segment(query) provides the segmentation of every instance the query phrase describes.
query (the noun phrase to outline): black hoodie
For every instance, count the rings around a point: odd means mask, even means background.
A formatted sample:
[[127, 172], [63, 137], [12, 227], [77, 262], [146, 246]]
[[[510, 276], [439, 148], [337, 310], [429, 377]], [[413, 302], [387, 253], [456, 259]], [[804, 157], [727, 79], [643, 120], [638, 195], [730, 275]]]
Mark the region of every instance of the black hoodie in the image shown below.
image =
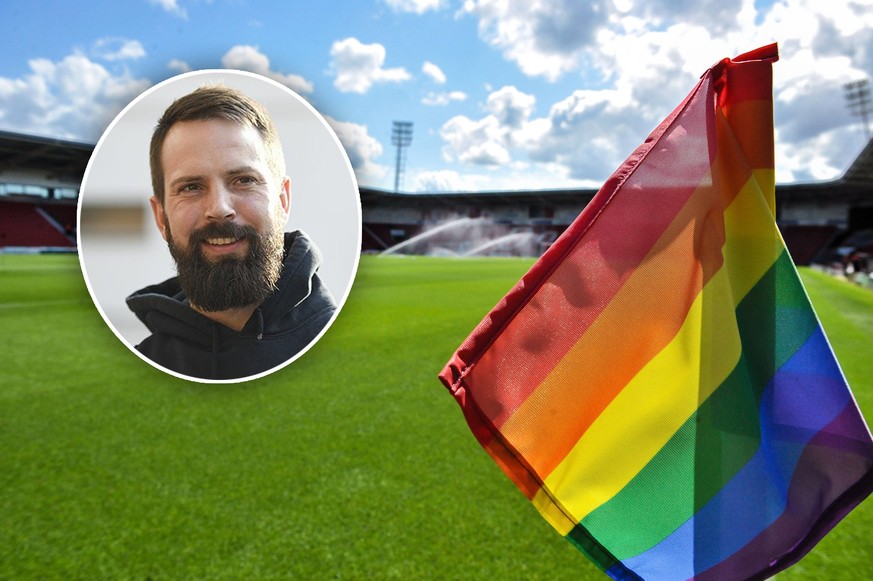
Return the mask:
[[237, 332], [191, 309], [176, 277], [135, 292], [126, 299], [128, 306], [153, 334], [135, 348], [159, 365], [184, 375], [205, 379], [233, 379], [251, 376], [270, 369], [288, 360], [311, 342], [327, 324], [336, 308], [334, 299], [316, 273], [322, 259], [319, 250], [303, 232], [285, 233], [285, 258], [277, 289], [253, 313], [241, 331]]

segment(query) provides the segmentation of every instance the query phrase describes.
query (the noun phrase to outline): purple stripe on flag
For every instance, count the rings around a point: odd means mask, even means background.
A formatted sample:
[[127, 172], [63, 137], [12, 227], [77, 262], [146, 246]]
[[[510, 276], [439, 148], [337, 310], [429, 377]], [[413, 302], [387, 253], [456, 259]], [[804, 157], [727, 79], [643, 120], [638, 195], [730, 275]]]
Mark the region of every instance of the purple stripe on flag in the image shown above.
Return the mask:
[[[761, 445], [753, 458], [694, 516], [661, 542], [643, 553], [623, 561], [626, 567], [644, 578], [685, 580], [694, 577], [696, 573], [712, 567], [739, 550], [781, 516], [785, 509], [789, 488], [796, 465], [807, 444], [821, 430], [834, 420], [852, 400], [820, 327], [772, 378], [764, 392], [761, 403]], [[798, 542], [799, 538], [785, 540], [786, 550]], [[827, 469], [822, 476], [827, 477]]]
[[[747, 579], [760, 572], [760, 564], [768, 562], [773, 566], [763, 576], [771, 576], [796, 562], [864, 498], [869, 487], [869, 480], [873, 479], [873, 447], [864, 435], [867, 429], [860, 417], [854, 402], [850, 401], [839, 416], [812, 440], [799, 460], [789, 491], [786, 509], [778, 519], [747, 545], [727, 559], [697, 576], [696, 581], [718, 581], [722, 579]], [[798, 531], [811, 531], [801, 541], [786, 550], [786, 540], [796, 536]], [[823, 466], [829, 467], [826, 472], [821, 471]]]

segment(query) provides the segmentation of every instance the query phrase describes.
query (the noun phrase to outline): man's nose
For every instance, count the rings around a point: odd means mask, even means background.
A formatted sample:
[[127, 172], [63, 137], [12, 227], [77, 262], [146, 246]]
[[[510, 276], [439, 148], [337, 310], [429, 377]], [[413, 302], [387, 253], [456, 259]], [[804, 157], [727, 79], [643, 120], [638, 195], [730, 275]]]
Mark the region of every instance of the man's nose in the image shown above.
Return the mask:
[[235, 213], [232, 194], [222, 183], [212, 188], [208, 197], [206, 216], [209, 220], [222, 221], [233, 219], [235, 217]]

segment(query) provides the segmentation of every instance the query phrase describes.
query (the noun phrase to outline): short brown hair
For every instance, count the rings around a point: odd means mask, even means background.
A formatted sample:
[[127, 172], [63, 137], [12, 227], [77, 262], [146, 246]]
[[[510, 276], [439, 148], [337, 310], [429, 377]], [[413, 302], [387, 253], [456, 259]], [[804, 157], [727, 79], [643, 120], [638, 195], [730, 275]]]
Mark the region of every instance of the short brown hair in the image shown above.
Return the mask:
[[150, 144], [150, 164], [153, 192], [163, 206], [164, 199], [164, 171], [161, 159], [162, 146], [171, 127], [178, 122], [217, 119], [223, 119], [254, 127], [262, 137], [267, 155], [267, 162], [277, 181], [285, 175], [285, 160], [278, 134], [271, 118], [263, 106], [238, 90], [221, 85], [206, 85], [174, 101], [165, 111], [155, 127]]

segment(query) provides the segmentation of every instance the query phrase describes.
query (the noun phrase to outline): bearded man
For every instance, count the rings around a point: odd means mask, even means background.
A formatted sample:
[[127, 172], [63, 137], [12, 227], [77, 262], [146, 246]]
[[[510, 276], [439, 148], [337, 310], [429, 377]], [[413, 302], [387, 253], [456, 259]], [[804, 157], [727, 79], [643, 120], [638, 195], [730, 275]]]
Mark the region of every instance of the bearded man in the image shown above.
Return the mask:
[[283, 232], [290, 212], [291, 189], [280, 140], [271, 118], [262, 106], [237, 90], [221, 86], [204, 86], [173, 102], [159, 120], [151, 138], [150, 159], [153, 193], [150, 202], [153, 216], [175, 262], [178, 276], [136, 292], [126, 299], [128, 306], [153, 333], [136, 348], [157, 364], [184, 375], [204, 379], [235, 379], [256, 375], [281, 365], [313, 341], [335, 313], [336, 303], [316, 273], [321, 263], [320, 253], [304, 232]]

